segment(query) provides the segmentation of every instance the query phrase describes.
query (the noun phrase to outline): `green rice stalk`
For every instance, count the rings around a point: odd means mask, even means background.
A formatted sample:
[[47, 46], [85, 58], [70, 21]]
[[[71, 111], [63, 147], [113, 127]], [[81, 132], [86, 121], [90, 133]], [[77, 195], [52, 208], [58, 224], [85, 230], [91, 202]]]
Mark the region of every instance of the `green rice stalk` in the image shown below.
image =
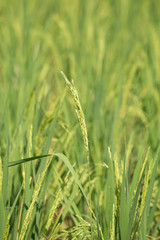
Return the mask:
[[33, 125], [31, 124], [29, 131], [29, 157], [33, 156], [32, 155], [32, 135], [33, 129]]
[[144, 212], [145, 204], [146, 197], [149, 184], [150, 177], [152, 172], [153, 168], [151, 165], [150, 163], [149, 168], [145, 177], [144, 182], [142, 194], [141, 199], [141, 203], [139, 211], [139, 218], [138, 229], [139, 229], [141, 224], [143, 212]]
[[57, 194], [54, 202], [52, 206], [51, 210], [49, 214], [48, 220], [46, 226], [47, 231], [50, 227], [52, 223], [54, 215], [57, 209], [63, 198], [63, 195], [62, 188], [60, 188]]
[[47, 160], [46, 165], [42, 173], [42, 174], [39, 175], [35, 188], [32, 199], [32, 201], [28, 210], [25, 218], [23, 224], [22, 229], [21, 231], [19, 240], [23, 240], [25, 236], [31, 219], [33, 211], [34, 211], [34, 207], [39, 194], [40, 190], [42, 186], [43, 181], [47, 170], [49, 166], [52, 159], [52, 157], [51, 157]]
[[71, 84], [63, 72], [61, 70], [61, 73], [63, 76], [65, 80], [66, 84], [70, 91], [73, 97], [76, 107], [76, 109], [75, 109], [80, 125], [81, 129], [84, 142], [85, 148], [87, 153], [89, 153], [88, 141], [88, 137], [86, 125], [85, 120], [84, 114], [81, 106], [79, 98], [78, 93], [74, 85], [73, 80]]
[[110, 240], [114, 240], [115, 232], [115, 207], [113, 203], [112, 216], [112, 221], [110, 233]]
[[24, 116], [23, 120], [25, 121], [26, 120], [31, 107], [31, 106], [33, 103], [35, 96], [35, 89], [33, 89], [28, 100], [27, 104], [25, 109]]
[[[67, 232], [66, 233], [68, 236], [68, 232], [72, 237], [72, 239], [84, 239], [86, 240], [91, 238], [91, 234], [90, 229], [91, 225], [90, 223], [89, 223], [79, 216], [77, 216], [78, 219], [80, 223]], [[93, 224], [92, 222], [93, 227], [92, 225], [93, 231], [93, 237], [97, 236], [97, 230], [95, 222]]]
[[144, 184], [142, 194], [141, 200], [140, 213], [140, 219], [141, 219], [145, 205], [145, 200], [148, 188], [150, 178], [152, 171], [153, 167], [152, 169], [151, 163], [150, 165], [144, 180]]
[[0, 156], [0, 194], [1, 196], [2, 184], [3, 177], [2, 164], [2, 158]]
[[122, 167], [119, 167], [117, 156], [116, 155], [113, 157], [115, 172], [116, 186], [118, 189], [120, 184], [121, 186], [122, 182], [123, 169], [120, 168]]
[[58, 230], [59, 226], [60, 228], [60, 223], [58, 223], [51, 236], [49, 239], [50, 240], [51, 240], [55, 239], [55, 235]]
[[[49, 213], [48, 220], [46, 226], [46, 230], [50, 230], [49, 229], [51, 226], [53, 222], [53, 218], [58, 207], [62, 201], [64, 197], [65, 193], [63, 192], [62, 188], [60, 188], [57, 193], [51, 209]], [[68, 191], [66, 193], [67, 197], [69, 195], [69, 191], [72, 184], [73, 184], [74, 179], [75, 178], [71, 177], [71, 181], [69, 181], [69, 178], [70, 172], [69, 170], [64, 180], [65, 185], [66, 183], [66, 188], [64, 188]]]
[[[86, 124], [84, 115], [80, 102], [79, 98], [78, 93], [74, 85], [74, 82], [70, 83], [69, 81], [63, 72], [61, 70], [61, 73], [65, 80], [66, 84], [70, 91], [73, 97], [76, 107], [76, 109], [75, 109], [80, 125], [82, 133], [84, 144], [87, 153], [87, 157], [89, 168], [90, 169], [90, 163], [89, 151], [88, 136]], [[89, 169], [89, 197], [90, 207], [89, 205], [90, 212], [93, 216], [96, 221], [96, 217], [92, 209], [91, 198], [90, 178], [90, 171]], [[103, 234], [100, 225], [98, 224], [102, 238], [103, 240]], [[91, 216], [90, 214], [91, 227], [91, 231], [93, 230], [92, 227], [92, 223]]]
[[139, 180], [139, 182], [141, 178], [145, 168], [146, 164], [147, 163], [150, 150], [150, 146], [147, 151], [147, 152], [143, 165], [140, 173]]
[[[101, 237], [101, 240], [104, 240], [104, 238], [101, 226], [100, 225], [98, 221], [98, 226]], [[92, 209], [91, 210], [92, 214], [94, 219], [97, 221], [97, 219]]]
[[[139, 215], [139, 223], [138, 228], [140, 225], [142, 216], [145, 205], [145, 200], [147, 192], [148, 184], [149, 184], [149, 180], [151, 173], [151, 168], [152, 170], [151, 166], [150, 166], [146, 176], [144, 180], [144, 183], [142, 196], [140, 209], [139, 212], [140, 210]], [[139, 183], [141, 178], [147, 162], [148, 160], [149, 153], [150, 149], [150, 146], [147, 151], [147, 153], [143, 164], [142, 167], [140, 174], [139, 181], [137, 182]], [[136, 210], [134, 216], [134, 223], [136, 220], [136, 214], [138, 210], [139, 206], [139, 201], [137, 201]], [[131, 239], [133, 239], [134, 231], [131, 236]], [[138, 183], [137, 185], [138, 188]], [[136, 190], [137, 192], [137, 189]], [[139, 197], [140, 199], [140, 196]]]
[[[143, 164], [141, 170], [139, 177], [139, 181], [137, 182], [139, 183], [145, 168], [146, 164], [147, 163], [150, 150], [150, 146], [147, 151], [145, 159]], [[138, 187], [138, 183], [137, 185], [137, 186], [134, 192], [135, 194], [136, 192]]]
[[9, 231], [10, 227], [10, 222], [9, 224], [11, 216], [10, 213], [8, 215], [7, 222], [4, 234], [3, 239], [3, 240], [7, 240], [8, 238]]
[[[145, 206], [145, 202], [148, 188], [150, 178], [152, 171], [151, 169], [153, 168], [150, 166], [148, 172], [147, 170], [147, 174], [144, 179], [144, 184], [142, 194], [142, 196], [139, 196], [139, 199], [137, 203], [136, 213], [138, 210], [138, 203], [140, 200], [141, 197], [141, 203], [139, 211], [138, 224], [138, 228], [139, 230], [142, 221], [142, 217], [144, 210]], [[136, 238], [137, 240], [138, 234], [135, 238], [134, 234], [136, 233], [132, 232], [131, 239], [135, 240], [134, 239]]]
[[[25, 173], [25, 167], [23, 163], [21, 167], [23, 182], [24, 184], [23, 185], [24, 191], [25, 189], [25, 184], [26, 186], [25, 181], [26, 178]], [[22, 160], [24, 158], [23, 151], [23, 141], [20, 141], [20, 148], [19, 146], [20, 150], [20, 154]], [[19, 130], [21, 133], [22, 129], [20, 125], [20, 130]]]

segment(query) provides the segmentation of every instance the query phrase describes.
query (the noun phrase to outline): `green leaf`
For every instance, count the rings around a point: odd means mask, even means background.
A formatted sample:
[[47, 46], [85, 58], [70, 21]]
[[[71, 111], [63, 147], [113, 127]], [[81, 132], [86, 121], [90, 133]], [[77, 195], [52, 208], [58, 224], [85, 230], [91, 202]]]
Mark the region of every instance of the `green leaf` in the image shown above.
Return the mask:
[[87, 197], [80, 182], [76, 173], [68, 159], [64, 154], [60, 153], [54, 153], [54, 155], [60, 158], [66, 165], [70, 171], [75, 180], [75, 181], [79, 187], [89, 207], [89, 201], [88, 203]]
[[51, 154], [45, 154], [47, 155], [43, 155], [27, 158], [26, 158], [19, 160], [11, 162], [8, 163], [8, 167], [12, 167], [20, 164], [30, 162], [30, 161], [39, 159], [49, 157], [47, 156], [51, 156]]
[[75, 181], [79, 187], [83, 195], [84, 196], [87, 203], [89, 206], [89, 203], [87, 199], [86, 195], [80, 182], [77, 175], [68, 159], [64, 154], [60, 153], [55, 153], [53, 154], [49, 154], [37, 156], [23, 159], [15, 161], [8, 163], [8, 167], [10, 167], [18, 165], [24, 163], [30, 162], [30, 161], [39, 159], [49, 157], [47, 156], [51, 156], [53, 155], [59, 157], [66, 165], [70, 171], [75, 180]]

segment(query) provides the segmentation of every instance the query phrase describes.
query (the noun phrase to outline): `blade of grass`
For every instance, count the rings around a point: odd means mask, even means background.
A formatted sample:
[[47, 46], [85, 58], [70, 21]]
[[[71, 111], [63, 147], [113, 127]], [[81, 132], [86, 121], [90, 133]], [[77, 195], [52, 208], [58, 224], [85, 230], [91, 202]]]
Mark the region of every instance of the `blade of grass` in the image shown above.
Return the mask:
[[60, 158], [66, 165], [70, 171], [75, 180], [75, 181], [79, 187], [86, 201], [88, 206], [89, 206], [89, 201], [88, 203], [87, 197], [81, 184], [76, 173], [68, 159], [64, 154], [60, 153], [54, 153], [54, 155]]
[[29, 162], [33, 160], [42, 159], [40, 158], [45, 158], [52, 155], [53, 154], [45, 154], [47, 155], [43, 155], [27, 158], [21, 159], [16, 161], [10, 162], [8, 163], [8, 167], [12, 167], [20, 164]]

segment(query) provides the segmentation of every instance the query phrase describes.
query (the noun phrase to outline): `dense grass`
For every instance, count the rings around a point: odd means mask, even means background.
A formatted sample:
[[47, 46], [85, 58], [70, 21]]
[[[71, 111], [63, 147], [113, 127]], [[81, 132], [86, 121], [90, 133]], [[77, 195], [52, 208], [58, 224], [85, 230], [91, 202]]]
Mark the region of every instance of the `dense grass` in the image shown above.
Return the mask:
[[[121, 0], [117, 1], [107, 0], [46, 0], [42, 2], [36, 0], [32, 1], [5, 0], [0, 2], [0, 159], [0, 239], [76, 239], [129, 240], [160, 239], [160, 171], [159, 154], [160, 132], [160, 4], [158, 0]], [[65, 72], [66, 77], [59, 72]]]

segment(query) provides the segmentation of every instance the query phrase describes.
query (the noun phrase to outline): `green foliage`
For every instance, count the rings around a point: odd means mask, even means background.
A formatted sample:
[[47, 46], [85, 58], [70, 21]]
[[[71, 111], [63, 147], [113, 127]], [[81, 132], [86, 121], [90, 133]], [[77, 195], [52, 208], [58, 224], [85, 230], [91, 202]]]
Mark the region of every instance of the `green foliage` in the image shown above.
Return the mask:
[[[52, 0], [47, 0], [42, 4], [39, 0], [29, 1], [7, 0], [0, 2], [0, 134], [0, 239], [66, 239], [129, 240], [159, 239], [160, 233], [160, 174], [159, 153], [160, 131], [160, 52], [160, 6], [158, 1], [152, 0], [133, 1], [129, 0], [114, 1], [110, 0]], [[65, 81], [70, 90], [65, 87]]]

